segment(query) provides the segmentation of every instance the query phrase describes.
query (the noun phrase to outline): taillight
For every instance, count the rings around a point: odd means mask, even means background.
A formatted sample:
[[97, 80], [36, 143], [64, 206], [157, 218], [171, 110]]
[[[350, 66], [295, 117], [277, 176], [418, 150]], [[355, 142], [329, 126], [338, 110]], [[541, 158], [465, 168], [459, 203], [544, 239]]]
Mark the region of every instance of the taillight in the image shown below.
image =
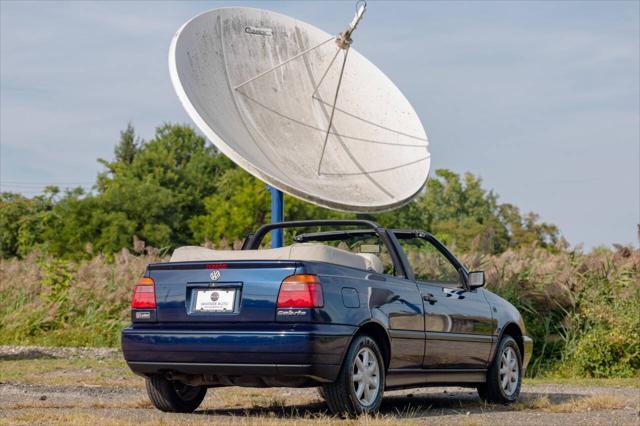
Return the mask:
[[314, 308], [323, 306], [323, 296], [321, 283], [316, 275], [304, 274], [296, 274], [288, 277], [284, 279], [280, 287], [277, 303], [277, 308]]
[[156, 308], [155, 288], [155, 284], [152, 278], [142, 277], [138, 282], [134, 289], [134, 292], [131, 307], [141, 309]]

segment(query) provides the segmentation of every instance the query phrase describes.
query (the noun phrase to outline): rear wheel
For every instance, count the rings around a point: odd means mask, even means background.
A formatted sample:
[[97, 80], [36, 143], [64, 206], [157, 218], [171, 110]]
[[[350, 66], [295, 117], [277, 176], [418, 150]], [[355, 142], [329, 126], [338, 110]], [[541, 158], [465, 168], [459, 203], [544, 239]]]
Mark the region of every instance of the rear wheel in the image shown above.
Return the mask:
[[498, 346], [495, 357], [487, 373], [487, 381], [478, 387], [478, 393], [481, 398], [489, 402], [507, 404], [514, 402], [519, 396], [521, 384], [522, 359], [518, 345], [512, 337], [507, 335], [503, 337]]
[[376, 342], [368, 336], [364, 335], [355, 338], [348, 351], [337, 379], [334, 383], [324, 385], [321, 394], [325, 399], [330, 410], [333, 414], [345, 416], [354, 416], [364, 413], [376, 412], [381, 403], [385, 385], [385, 371], [383, 359], [381, 352]]
[[200, 405], [206, 394], [207, 388], [203, 386], [190, 386], [178, 381], [171, 381], [161, 376], [153, 376], [146, 379], [146, 388], [148, 396], [155, 407], [160, 410], [166, 412], [174, 412], [187, 413], [192, 412]]

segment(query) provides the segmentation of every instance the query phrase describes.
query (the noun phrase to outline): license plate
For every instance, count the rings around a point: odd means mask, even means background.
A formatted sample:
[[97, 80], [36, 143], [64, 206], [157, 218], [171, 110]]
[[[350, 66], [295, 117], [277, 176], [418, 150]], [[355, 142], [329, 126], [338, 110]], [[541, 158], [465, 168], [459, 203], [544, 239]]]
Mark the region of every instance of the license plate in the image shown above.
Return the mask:
[[204, 289], [202, 290], [196, 290], [196, 296], [195, 311], [200, 312], [233, 312], [235, 304], [236, 290], [234, 289]]

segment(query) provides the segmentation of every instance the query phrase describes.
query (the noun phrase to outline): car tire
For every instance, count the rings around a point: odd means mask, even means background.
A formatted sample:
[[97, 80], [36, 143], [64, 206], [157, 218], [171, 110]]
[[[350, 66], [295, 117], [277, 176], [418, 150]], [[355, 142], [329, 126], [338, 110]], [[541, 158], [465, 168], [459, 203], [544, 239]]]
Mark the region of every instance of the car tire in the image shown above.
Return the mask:
[[480, 398], [490, 403], [509, 404], [515, 402], [519, 396], [522, 378], [522, 358], [520, 350], [515, 340], [510, 336], [506, 335], [501, 340], [498, 346], [492, 363], [487, 373], [487, 378], [486, 382], [477, 388]]
[[151, 401], [156, 408], [164, 412], [192, 413], [200, 405], [206, 394], [207, 388], [203, 386], [190, 386], [177, 381], [171, 381], [161, 376], [154, 375], [146, 379], [146, 387], [147, 393]]
[[347, 417], [353, 417], [358, 415], [377, 411], [382, 401], [385, 385], [385, 364], [377, 342], [367, 335], [360, 335], [353, 340], [346, 355], [336, 382], [324, 385], [321, 392], [332, 414]]

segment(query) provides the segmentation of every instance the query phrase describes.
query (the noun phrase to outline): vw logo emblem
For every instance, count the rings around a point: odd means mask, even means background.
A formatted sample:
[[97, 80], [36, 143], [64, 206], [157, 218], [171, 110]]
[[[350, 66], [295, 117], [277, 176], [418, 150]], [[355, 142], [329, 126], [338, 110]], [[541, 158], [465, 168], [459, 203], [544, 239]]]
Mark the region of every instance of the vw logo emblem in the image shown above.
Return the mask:
[[213, 270], [210, 274], [210, 277], [212, 281], [216, 281], [220, 278], [221, 274], [219, 270], [215, 269], [217, 270]]

